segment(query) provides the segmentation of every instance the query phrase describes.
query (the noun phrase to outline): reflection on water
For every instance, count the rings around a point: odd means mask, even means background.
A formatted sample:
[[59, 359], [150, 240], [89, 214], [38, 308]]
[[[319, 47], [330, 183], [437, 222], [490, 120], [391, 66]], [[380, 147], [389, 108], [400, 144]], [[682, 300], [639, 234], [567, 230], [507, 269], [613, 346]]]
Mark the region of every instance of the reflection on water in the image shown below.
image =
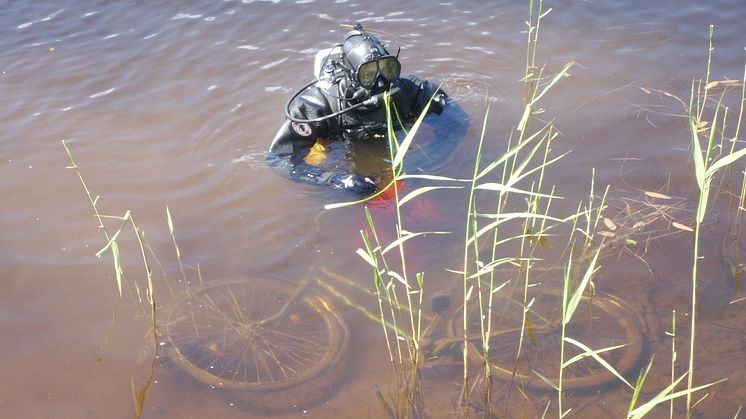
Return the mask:
[[[360, 208], [323, 211], [322, 205], [351, 197], [277, 177], [264, 165], [264, 153], [283, 118], [282, 109], [289, 95], [311, 78], [314, 52], [338, 41], [345, 31], [338, 24], [360, 22], [402, 53], [403, 72], [442, 82], [472, 120], [466, 136], [448, 147], [430, 149], [428, 141], [438, 142], [437, 120], [426, 130], [407, 170], [469, 178], [486, 107], [490, 104], [484, 155], [498, 156], [523, 110], [526, 5], [514, 2], [362, 3], [342, 0], [194, 1], [169, 4], [10, 2], [0, 10], [0, 182], [2, 189], [0, 220], [0, 290], [4, 380], [0, 387], [0, 417], [120, 417], [132, 414], [131, 378], [142, 384], [154, 349], [146, 336], [149, 326], [133, 288], [127, 288], [111, 330], [118, 292], [109, 256], [93, 257], [106, 243], [59, 141], [68, 142], [103, 214], [119, 216], [131, 208], [158, 258], [153, 264], [161, 309], [171, 300], [164, 274], [178, 297], [181, 274], [167, 228], [165, 207], [172, 213], [186, 278], [193, 284], [232, 276], [297, 280], [319, 265], [371, 290], [368, 267], [353, 251], [361, 245], [358, 231], [367, 225]], [[716, 25], [712, 79], [741, 79], [746, 8], [737, 0], [721, 0], [704, 4], [669, 0], [653, 3], [629, 0], [611, 3], [545, 4], [553, 9], [542, 25], [538, 60], [553, 75], [569, 60], [579, 63], [542, 103], [547, 120], [555, 118], [561, 136], [553, 143], [554, 153], [573, 152], [555, 165], [547, 177], [565, 199], [552, 204], [557, 214], [570, 214], [587, 195], [593, 167], [596, 186], [610, 184], [608, 217], [615, 222], [618, 241], [604, 256], [595, 286], [628, 302], [644, 318], [648, 355], [656, 353], [656, 365], [646, 385], [649, 397], [669, 381], [672, 309], [677, 315], [678, 375], [686, 369], [691, 260], [691, 234], [671, 223], [688, 224], [697, 194], [690, 167], [688, 125], [677, 97], [687, 103], [692, 79], [706, 72], [708, 24]], [[374, 386], [387, 395], [391, 381], [382, 330], [354, 306], [335, 304], [350, 329], [349, 348], [320, 396], [301, 386], [291, 394], [249, 400], [203, 385], [162, 357], [144, 403], [144, 417], [259, 417], [265, 414], [326, 416], [381, 416]], [[702, 384], [724, 378], [730, 379], [696, 407], [706, 417], [732, 417], [743, 402], [744, 295], [738, 279], [743, 265], [743, 243], [727, 235], [743, 222], [725, 193], [711, 203], [703, 235], [696, 381]], [[411, 271], [425, 270], [433, 292], [451, 289], [455, 277], [444, 269], [458, 267], [466, 199], [455, 191], [439, 191], [403, 206], [402, 227], [411, 231], [448, 230], [455, 234], [410, 241]], [[584, 416], [619, 417], [631, 396], [623, 387], [613, 387], [605, 397], [582, 394], [568, 402]], [[432, 412], [452, 412], [457, 369], [447, 385], [428, 387], [426, 404]], [[120, 238], [127, 276], [143, 278], [137, 241], [128, 228]], [[371, 209], [378, 224], [393, 226], [397, 216], [390, 206]], [[524, 415], [540, 414], [550, 395], [538, 392]], [[721, 187], [740, 193], [743, 163]], [[376, 167], [365, 159], [385, 150], [357, 150], [355, 165]], [[376, 309], [376, 300], [360, 291], [359, 305]], [[540, 280], [554, 285], [559, 277], [547, 273]], [[554, 243], [546, 256], [561, 252], [562, 243]], [[658, 224], [635, 231], [648, 217]], [[403, 186], [412, 190], [425, 184], [412, 181]], [[392, 230], [382, 228], [383, 239], [393, 239]], [[492, 394], [509, 393], [497, 383]], [[271, 405], [298, 399], [274, 411]]]

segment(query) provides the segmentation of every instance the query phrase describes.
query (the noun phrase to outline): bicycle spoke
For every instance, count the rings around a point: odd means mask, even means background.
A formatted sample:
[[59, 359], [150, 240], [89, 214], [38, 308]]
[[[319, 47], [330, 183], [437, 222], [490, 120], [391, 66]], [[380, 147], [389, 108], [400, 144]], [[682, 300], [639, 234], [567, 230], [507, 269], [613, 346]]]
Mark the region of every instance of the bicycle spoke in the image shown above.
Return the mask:
[[[562, 314], [562, 293], [553, 291], [542, 291], [535, 296], [530, 310], [525, 313], [526, 317], [524, 335], [526, 344], [516, 360], [516, 351], [523, 321], [523, 303], [509, 297], [506, 302], [498, 305], [492, 312], [488, 359], [496, 377], [505, 380], [517, 380], [528, 386], [547, 390], [552, 388], [532, 371], [537, 372], [555, 382], [560, 368], [560, 361]], [[597, 354], [623, 374], [630, 370], [638, 360], [642, 350], [642, 336], [633, 311], [611, 297], [584, 297], [566, 328], [566, 335], [583, 343], [593, 350], [622, 345], [617, 349]], [[591, 388], [617, 379], [593, 358], [588, 355], [564, 367], [563, 384], [565, 389]], [[471, 332], [480, 330], [479, 310], [473, 305], [469, 317], [470, 341], [479, 352], [483, 349], [481, 334]], [[456, 312], [449, 324], [449, 335], [454, 339], [463, 338], [463, 313]], [[573, 345], [565, 344], [565, 360], [570, 359], [584, 352]]]
[[262, 390], [286, 388], [312, 378], [334, 364], [342, 352], [346, 343], [347, 331], [341, 320], [328, 303], [302, 296], [308, 283], [301, 284], [295, 291], [272, 280], [251, 282], [236, 279], [206, 285], [190, 294], [189, 298], [180, 298], [166, 311], [165, 334], [178, 355], [173, 357], [174, 361], [192, 376], [212, 385], [226, 388], [248, 390]]

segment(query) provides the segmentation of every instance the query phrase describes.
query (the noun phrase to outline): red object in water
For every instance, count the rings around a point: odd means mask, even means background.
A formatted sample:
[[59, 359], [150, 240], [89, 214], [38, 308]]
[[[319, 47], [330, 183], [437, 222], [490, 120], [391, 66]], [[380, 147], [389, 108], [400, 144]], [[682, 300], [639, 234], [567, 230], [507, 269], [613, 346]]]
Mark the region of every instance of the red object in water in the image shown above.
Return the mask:
[[396, 196], [396, 190], [397, 188], [401, 198], [403, 192], [404, 182], [403, 180], [399, 180], [393, 183], [379, 195], [371, 201], [377, 202], [383, 205], [387, 205], [387, 201], [391, 201], [395, 200]]
[[[440, 213], [436, 205], [425, 196], [419, 196], [403, 206], [403, 212], [405, 217], [411, 217], [419, 221], [427, 224], [437, 221], [440, 217]], [[380, 194], [370, 201], [371, 206], [379, 208], [386, 208], [393, 207], [395, 203], [397, 188], [400, 199], [405, 196], [404, 187], [405, 184], [403, 180], [398, 180], [396, 184], [392, 184]]]

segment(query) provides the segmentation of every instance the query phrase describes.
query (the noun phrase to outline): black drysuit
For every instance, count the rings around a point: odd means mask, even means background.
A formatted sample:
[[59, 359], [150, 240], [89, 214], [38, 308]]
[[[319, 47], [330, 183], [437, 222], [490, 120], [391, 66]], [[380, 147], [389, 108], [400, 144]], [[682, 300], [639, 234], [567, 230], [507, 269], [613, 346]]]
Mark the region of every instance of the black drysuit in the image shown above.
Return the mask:
[[[386, 135], [386, 108], [382, 103], [377, 106], [364, 106], [319, 122], [301, 123], [286, 119], [275, 136], [266, 158], [268, 164], [276, 172], [291, 179], [304, 182], [327, 185], [366, 195], [375, 191], [375, 181], [364, 174], [325, 170], [306, 161], [306, 157], [319, 138], [347, 141], [363, 141], [379, 135]], [[394, 81], [390, 87], [400, 89], [393, 99], [398, 114], [405, 123], [416, 119], [426, 106], [431, 97], [435, 98], [428, 109], [430, 113], [440, 114], [449, 101], [448, 97], [431, 82], [421, 80], [414, 76], [405, 76]], [[309, 120], [329, 115], [345, 108], [338, 84], [333, 84], [325, 89], [317, 86], [309, 87], [291, 103], [289, 111], [294, 118]]]

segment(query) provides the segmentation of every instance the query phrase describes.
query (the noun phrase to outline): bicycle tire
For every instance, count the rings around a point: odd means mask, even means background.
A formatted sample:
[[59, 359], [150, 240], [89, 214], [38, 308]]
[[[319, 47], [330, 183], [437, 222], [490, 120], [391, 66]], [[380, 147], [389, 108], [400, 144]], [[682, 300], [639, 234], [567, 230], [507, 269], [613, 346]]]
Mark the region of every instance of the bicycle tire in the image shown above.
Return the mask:
[[316, 378], [337, 363], [345, 351], [348, 340], [348, 330], [344, 321], [332, 305], [309, 289], [303, 289], [300, 293], [288, 284], [274, 279], [228, 278], [208, 283], [183, 295], [166, 308], [163, 329], [168, 357], [184, 372], [203, 383], [228, 390], [249, 391], [273, 391], [287, 389]]
[[[502, 381], [517, 382], [528, 388], [540, 390], [554, 390], [558, 380], [561, 340], [562, 292], [545, 290], [538, 293], [528, 313], [523, 346], [517, 364], [515, 354], [518, 344], [522, 318], [523, 305], [514, 301], [509, 305], [515, 305], [509, 314], [504, 306], [495, 309], [489, 343], [488, 359], [492, 376]], [[644, 349], [644, 339], [639, 315], [623, 301], [610, 295], [597, 296], [583, 296], [575, 314], [566, 327], [566, 336], [575, 339], [594, 350], [619, 345], [626, 345], [620, 348], [600, 354], [622, 377], [638, 364]], [[584, 390], [601, 387], [619, 379], [590, 356], [566, 367], [563, 373], [562, 390]], [[478, 330], [479, 307], [474, 303], [469, 310], [470, 335], [467, 339], [472, 344], [475, 354], [482, 354], [482, 336], [472, 333]], [[448, 332], [452, 339], [463, 336], [463, 309], [458, 309], [448, 324]], [[565, 342], [565, 362], [580, 352], [576, 347]], [[536, 326], [547, 320], [550, 324], [541, 329]], [[514, 331], [505, 334], [505, 329]], [[550, 381], [540, 378], [539, 374]], [[474, 357], [482, 359], [481, 355]]]

